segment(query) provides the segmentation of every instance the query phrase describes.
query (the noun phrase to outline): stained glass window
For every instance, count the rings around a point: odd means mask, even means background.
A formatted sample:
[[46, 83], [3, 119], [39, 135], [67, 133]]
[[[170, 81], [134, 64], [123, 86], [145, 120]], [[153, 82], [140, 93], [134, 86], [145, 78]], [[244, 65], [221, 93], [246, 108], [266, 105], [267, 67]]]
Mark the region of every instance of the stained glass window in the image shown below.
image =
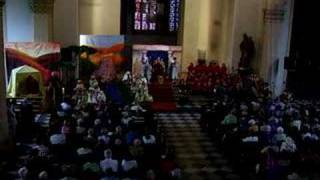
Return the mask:
[[169, 31], [172, 32], [177, 31], [179, 27], [180, 15], [180, 0], [170, 0], [170, 4], [168, 5], [170, 5], [169, 16]]
[[154, 31], [156, 30], [157, 22], [156, 24], [157, 10], [157, 0], [135, 0], [135, 19], [134, 28], [135, 30], [144, 31]]

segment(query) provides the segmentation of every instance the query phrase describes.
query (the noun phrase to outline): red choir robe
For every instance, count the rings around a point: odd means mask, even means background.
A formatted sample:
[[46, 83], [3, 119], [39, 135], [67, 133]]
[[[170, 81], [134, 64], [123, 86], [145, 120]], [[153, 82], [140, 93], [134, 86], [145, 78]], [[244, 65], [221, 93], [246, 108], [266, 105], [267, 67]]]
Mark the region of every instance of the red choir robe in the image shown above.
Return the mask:
[[227, 67], [225, 65], [221, 65], [223, 66], [220, 68], [220, 73], [226, 75], [227, 73]]
[[209, 79], [206, 77], [205, 76], [202, 80], [201, 87], [201, 92], [207, 92], [208, 90], [208, 83]]
[[193, 72], [195, 68], [193, 64], [194, 63], [190, 63], [190, 65], [188, 67], [188, 72]]

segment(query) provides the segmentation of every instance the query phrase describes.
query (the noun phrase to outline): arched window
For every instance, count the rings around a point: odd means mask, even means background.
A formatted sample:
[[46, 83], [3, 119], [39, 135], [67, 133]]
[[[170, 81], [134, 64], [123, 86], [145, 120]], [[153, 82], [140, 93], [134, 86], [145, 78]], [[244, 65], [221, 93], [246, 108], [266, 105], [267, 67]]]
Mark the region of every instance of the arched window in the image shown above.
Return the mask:
[[169, 15], [169, 30], [170, 32], [174, 32], [178, 30], [180, 22], [180, 10], [181, 0], [169, 0], [169, 8], [170, 6]]
[[135, 17], [134, 25], [134, 29], [138, 31], [155, 31], [157, 26], [156, 20], [158, 12], [157, 11], [157, 0], [135, 0], [135, 12], [134, 19]]

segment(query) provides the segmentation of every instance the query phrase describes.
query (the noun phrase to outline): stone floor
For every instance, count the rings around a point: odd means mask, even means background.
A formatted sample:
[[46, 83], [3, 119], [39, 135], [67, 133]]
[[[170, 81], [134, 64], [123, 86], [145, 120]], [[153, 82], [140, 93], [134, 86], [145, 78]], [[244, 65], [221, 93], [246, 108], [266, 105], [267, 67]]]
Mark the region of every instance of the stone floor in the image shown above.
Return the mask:
[[198, 122], [200, 118], [200, 114], [191, 112], [183, 112], [179, 113], [157, 113], [155, 116], [159, 123], [159, 127], [164, 130], [166, 134], [167, 144], [174, 148], [177, 164], [182, 168], [183, 172], [183, 179], [197, 180], [201, 180], [240, 179], [238, 175], [234, 171], [227, 161], [219, 151], [219, 150], [209, 138], [206, 133], [202, 131]]

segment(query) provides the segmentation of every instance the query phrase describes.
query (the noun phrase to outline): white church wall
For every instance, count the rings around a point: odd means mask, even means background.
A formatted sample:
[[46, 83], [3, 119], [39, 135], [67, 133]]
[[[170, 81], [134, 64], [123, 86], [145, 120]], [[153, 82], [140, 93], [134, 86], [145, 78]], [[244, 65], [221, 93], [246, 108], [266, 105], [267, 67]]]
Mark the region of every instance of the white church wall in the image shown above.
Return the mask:
[[120, 35], [120, 29], [121, 1], [119, 0], [79, 0], [79, 30], [80, 34], [85, 34], [116, 35]]
[[291, 28], [293, 8], [293, 0], [267, 0], [267, 9], [279, 9], [284, 10], [284, 16], [282, 21], [278, 21], [270, 22], [265, 23], [264, 40], [260, 68], [260, 75], [266, 79], [270, 84], [275, 96], [280, 95], [285, 88], [286, 84], [286, 71], [284, 68], [284, 58], [289, 55], [291, 34]]
[[34, 18], [33, 13], [29, 7], [28, 0], [7, 0], [5, 4], [5, 25], [4, 23], [5, 31], [5, 36], [6, 34], [5, 41], [8, 42], [32, 42], [34, 39]]
[[62, 46], [78, 45], [79, 43], [79, 32], [78, 11], [78, 0], [55, 0], [54, 9], [54, 21], [53, 19], [54, 29], [53, 38], [55, 42], [60, 42]]

